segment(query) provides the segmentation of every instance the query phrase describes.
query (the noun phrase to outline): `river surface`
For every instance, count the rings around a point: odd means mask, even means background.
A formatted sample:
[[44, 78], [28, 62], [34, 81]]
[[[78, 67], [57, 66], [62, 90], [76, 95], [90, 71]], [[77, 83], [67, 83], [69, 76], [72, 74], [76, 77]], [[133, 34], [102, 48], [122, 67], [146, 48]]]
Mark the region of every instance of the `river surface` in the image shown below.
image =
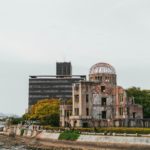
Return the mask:
[[23, 147], [25, 146], [11, 146], [13, 147], [9, 148], [0, 147], [0, 150], [30, 150], [32, 149], [27, 149]]

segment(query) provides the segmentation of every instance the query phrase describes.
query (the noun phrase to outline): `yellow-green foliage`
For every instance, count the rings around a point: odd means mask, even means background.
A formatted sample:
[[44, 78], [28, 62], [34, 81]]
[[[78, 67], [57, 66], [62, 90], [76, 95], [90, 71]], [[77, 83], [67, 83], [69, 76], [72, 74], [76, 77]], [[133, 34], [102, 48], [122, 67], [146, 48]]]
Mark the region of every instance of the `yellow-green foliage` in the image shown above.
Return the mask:
[[43, 99], [45, 100], [41, 100], [36, 103], [36, 104], [31, 107], [30, 112], [24, 115], [24, 118], [31, 120], [40, 120], [42, 122], [46, 120], [50, 120], [51, 118], [55, 118], [55, 116], [58, 120], [59, 114], [59, 104], [60, 104], [59, 100], [55, 99]]
[[44, 99], [46, 100], [42, 100], [40, 101], [36, 104], [32, 106], [31, 110], [31, 114], [38, 118], [41, 118], [48, 115], [54, 114], [58, 114], [59, 112], [59, 100], [55, 99]]

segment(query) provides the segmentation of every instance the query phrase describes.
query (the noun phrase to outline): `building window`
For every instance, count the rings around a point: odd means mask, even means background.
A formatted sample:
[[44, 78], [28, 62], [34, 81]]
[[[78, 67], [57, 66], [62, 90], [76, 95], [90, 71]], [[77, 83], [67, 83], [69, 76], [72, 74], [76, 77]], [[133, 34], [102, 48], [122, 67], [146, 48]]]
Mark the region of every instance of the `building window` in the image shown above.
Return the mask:
[[79, 102], [79, 95], [75, 95], [75, 102]]
[[89, 101], [89, 96], [90, 95], [86, 94], [86, 103], [90, 102]]
[[102, 111], [102, 119], [106, 119], [106, 111]]
[[106, 98], [103, 97], [102, 100], [102, 106], [106, 106]]
[[88, 127], [88, 123], [86, 122], [83, 123], [83, 128], [87, 128]]
[[127, 115], [130, 115], [130, 112], [128, 106], [127, 109]]
[[136, 112], [133, 112], [133, 117], [135, 120], [136, 116]]
[[99, 81], [102, 82], [102, 76], [99, 76]]
[[120, 102], [123, 102], [123, 94], [120, 94], [119, 97]]
[[68, 110], [65, 110], [65, 117], [69, 117], [70, 115]]
[[72, 111], [69, 111], [69, 116], [73, 115], [72, 114]]
[[86, 108], [86, 115], [89, 116], [89, 108]]
[[110, 81], [109, 77], [105, 77], [105, 82], [109, 82]]
[[119, 115], [121, 115], [122, 117], [123, 113], [123, 107], [120, 107], [119, 110]]
[[79, 89], [79, 84], [75, 84], [75, 90], [78, 91]]
[[86, 91], [88, 92], [88, 84], [86, 87]]
[[79, 114], [79, 108], [75, 108], [75, 116], [78, 116]]
[[105, 86], [101, 86], [101, 92], [105, 92]]

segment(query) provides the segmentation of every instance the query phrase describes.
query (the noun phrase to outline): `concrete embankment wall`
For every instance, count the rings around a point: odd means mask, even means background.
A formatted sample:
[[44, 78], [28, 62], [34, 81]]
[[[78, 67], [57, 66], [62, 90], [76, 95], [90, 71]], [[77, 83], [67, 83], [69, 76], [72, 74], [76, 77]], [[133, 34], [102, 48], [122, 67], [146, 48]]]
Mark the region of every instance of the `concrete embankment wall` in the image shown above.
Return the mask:
[[113, 143], [128, 144], [137, 144], [146, 145], [150, 145], [150, 138], [148, 137], [130, 137], [114, 136], [105, 136], [89, 135], [80, 135], [80, 136], [77, 141], [84, 142], [91, 142], [106, 143]]
[[36, 136], [37, 139], [47, 139], [58, 140], [60, 133], [48, 133], [44, 131], [44, 132], [41, 133]]
[[[150, 137], [138, 137], [120, 136], [113, 136], [95, 135], [85, 135], [81, 134], [78, 139], [77, 141], [80, 142], [85, 142], [102, 143], [107, 143], [130, 144], [150, 145]], [[46, 140], [50, 139], [51, 140], [58, 140], [60, 133], [51, 132], [43, 131], [37, 131], [29, 129], [20, 128], [14, 127], [16, 128], [5, 128], [3, 134], [5, 134], [9, 135], [14, 133], [15, 135], [20, 136], [26, 137], [30, 138], [33, 137], [37, 139]], [[22, 131], [23, 129], [23, 133]]]
[[[77, 141], [80, 142], [87, 142], [102, 143], [112, 143], [127, 144], [135, 144], [146, 145], [150, 145], [150, 137], [131, 137], [125, 136], [127, 137], [119, 136], [108, 136], [92, 135], [80, 135], [80, 136]], [[37, 135], [38, 140], [39, 139], [47, 139], [58, 140], [60, 133], [51, 133], [43, 132]]]

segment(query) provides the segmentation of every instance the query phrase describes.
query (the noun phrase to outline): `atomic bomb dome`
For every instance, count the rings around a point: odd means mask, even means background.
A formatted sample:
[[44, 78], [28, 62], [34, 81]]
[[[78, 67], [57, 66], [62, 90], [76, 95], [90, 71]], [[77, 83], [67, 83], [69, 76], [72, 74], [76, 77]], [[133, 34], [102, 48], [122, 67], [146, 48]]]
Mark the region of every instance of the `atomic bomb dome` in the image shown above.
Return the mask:
[[[129, 97], [128, 96], [125, 89], [124, 90], [121, 86], [117, 86], [117, 75], [114, 67], [107, 63], [97, 63], [90, 68], [89, 75], [89, 79], [76, 82], [72, 85], [72, 105], [61, 105], [60, 110], [61, 113], [60, 118], [61, 126], [66, 127], [92, 127], [124, 127], [141, 127], [144, 125], [142, 120], [143, 118], [143, 110], [142, 106], [134, 103], [134, 99]], [[67, 112], [69, 115], [71, 111], [72, 113], [70, 116], [64, 115]]]
[[89, 74], [91, 75], [96, 74], [116, 74], [115, 68], [109, 64], [107, 63], [98, 63], [94, 65], [90, 68], [90, 70]]
[[92, 81], [100, 81], [102, 83], [106, 83], [114, 85], [116, 85], [116, 72], [114, 67], [107, 63], [98, 63], [94, 65], [90, 68], [89, 76], [89, 80]]

